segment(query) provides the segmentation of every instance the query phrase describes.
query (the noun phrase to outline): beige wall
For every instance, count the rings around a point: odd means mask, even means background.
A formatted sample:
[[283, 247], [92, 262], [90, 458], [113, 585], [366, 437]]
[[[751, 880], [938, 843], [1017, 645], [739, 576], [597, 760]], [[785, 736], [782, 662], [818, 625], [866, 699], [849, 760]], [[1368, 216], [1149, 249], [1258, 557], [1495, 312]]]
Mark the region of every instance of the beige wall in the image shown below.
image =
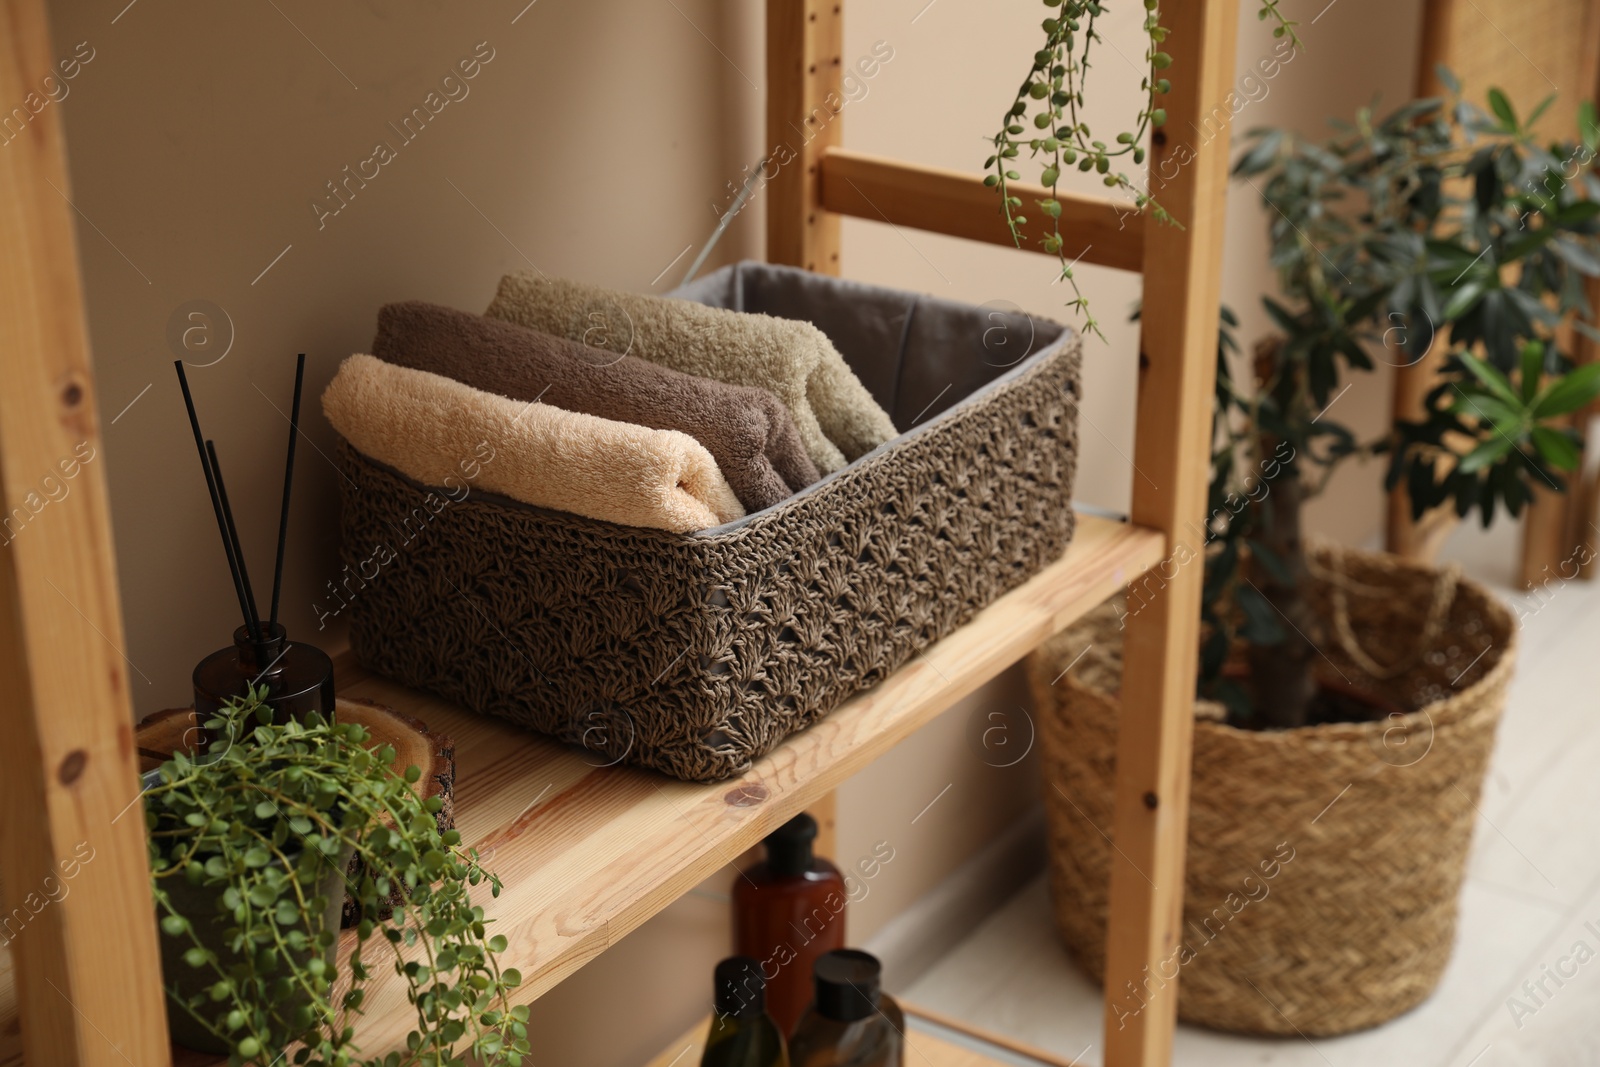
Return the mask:
[[[759, 93], [726, 64], [698, 30], [724, 37], [740, 6], [692, 0], [663, 3], [537, 3], [512, 25], [520, 5], [413, 3], [376, 5], [260, 4], [136, 3], [111, 24], [121, 4], [55, 4], [57, 52], [86, 39], [94, 50], [64, 103], [97, 373], [131, 660], [140, 712], [188, 702], [188, 671], [240, 621], [171, 366], [168, 319], [185, 302], [204, 298], [225, 310], [233, 325], [233, 347], [218, 364], [189, 372], [204, 427], [217, 440], [258, 594], [268, 589], [295, 352], [307, 351], [311, 448], [301, 448], [283, 617], [293, 636], [332, 643], [338, 632], [319, 632], [312, 607], [337, 575], [337, 475], [316, 398], [342, 358], [369, 345], [379, 304], [412, 297], [481, 310], [501, 273], [528, 265], [643, 291], [688, 244], [702, 241], [714, 221], [708, 204], [737, 158], [728, 130], [754, 129]], [[481, 42], [492, 57], [410, 144], [389, 127], [418, 106]], [[337, 203], [324, 185], [369, 158], [381, 139], [397, 152], [336, 216], [319, 219], [312, 202]]]
[[[191, 374], [202, 416], [224, 459], [257, 587], [268, 587], [286, 403], [295, 352], [309, 352], [310, 441], [301, 451], [284, 616], [293, 634], [334, 646], [339, 628], [318, 633], [312, 605], [336, 571], [337, 475], [314, 399], [342, 357], [367, 345], [379, 304], [409, 297], [478, 309], [503, 271], [528, 265], [646, 292], [668, 289], [689, 259], [656, 278], [686, 246], [704, 241], [729, 182], [761, 153], [764, 68], [759, 4], [691, 0], [515, 0], [479, 5], [145, 2], [56, 4], [57, 52], [86, 40], [95, 51], [64, 103], [109, 471], [130, 659], [143, 677], [134, 694], [140, 712], [187, 702], [191, 664], [224, 641], [238, 617], [172, 373], [167, 323], [184, 302], [204, 298], [226, 310], [235, 332], [227, 357]], [[853, 0], [847, 27], [847, 59], [887, 41], [895, 55], [843, 115], [847, 145], [970, 170], [1025, 69], [1042, 6], [958, 0]], [[852, 916], [853, 938], [864, 940], [1032, 806], [1038, 790], [1031, 759], [1005, 769], [973, 737], [994, 710], [1010, 714], [1026, 699], [1012, 674], [914, 738], [842, 789], [839, 859], [847, 863], [887, 840], [897, 854]], [[726, 945], [725, 872], [541, 1001], [534, 1012], [539, 1063], [633, 1064], [704, 1010], [710, 965]], [[1312, 25], [1319, 4], [1290, 0], [1311, 51], [1293, 61], [1240, 116], [1245, 125], [1285, 123], [1310, 131], [1381, 91], [1397, 102], [1411, 85], [1419, 1], [1341, 0]], [[845, 226], [844, 261], [848, 275], [978, 302], [999, 298], [1049, 316], [1064, 302], [1047, 260], [852, 220]], [[1088, 267], [1081, 274], [1111, 343], [1089, 343], [1079, 498], [1121, 511], [1128, 505], [1134, 335], [1125, 315], [1140, 291], [1136, 278]], [[336, 216], [319, 221], [310, 203], [372, 148], [481, 41], [494, 56], [443, 111]], [[1223, 287], [1251, 339], [1264, 329], [1256, 297], [1272, 283], [1263, 256], [1263, 219], [1250, 189], [1234, 189]], [[1323, 530], [1357, 541], [1378, 530], [1375, 471], [1346, 473], [1313, 515]], [[1105, 52], [1093, 111], [1107, 127], [1126, 111], [1137, 75]], [[1374, 376], [1340, 400], [1340, 413], [1369, 427], [1381, 421], [1387, 383]], [[761, 252], [759, 201], [731, 229], [712, 263]], [[1241, 13], [1241, 65], [1271, 49], [1260, 23]], [[1137, 48], [1121, 15], [1112, 43]]]

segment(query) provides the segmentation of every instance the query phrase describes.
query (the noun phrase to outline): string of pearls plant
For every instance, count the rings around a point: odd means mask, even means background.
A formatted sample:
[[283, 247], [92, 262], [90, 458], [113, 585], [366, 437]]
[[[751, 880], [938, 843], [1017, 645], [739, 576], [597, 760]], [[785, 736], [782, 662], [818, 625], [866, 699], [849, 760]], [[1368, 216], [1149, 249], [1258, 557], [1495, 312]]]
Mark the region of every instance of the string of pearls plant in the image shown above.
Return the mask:
[[[311, 715], [306, 722], [275, 723], [263, 688], [230, 703], [205, 725], [220, 752], [197, 762], [180, 751], [160, 767], [159, 781], [144, 792], [153, 889], [163, 935], [183, 945], [182, 963], [166, 977], [174, 1006], [230, 1050], [229, 1063], [323, 1067], [518, 1067], [528, 1053], [527, 1006], [509, 1003], [521, 974], [497, 963], [508, 939], [488, 933], [484, 909], [472, 901], [471, 888], [483, 884], [497, 897], [501, 883], [451, 831], [437, 829], [438, 797], [423, 799], [412, 789], [421, 771], [393, 772], [394, 748], [375, 750], [365, 729]], [[386, 963], [397, 974], [415, 1014], [405, 1051], [363, 1057], [355, 1040], [369, 978]], [[361, 909], [354, 948], [341, 965], [335, 954], [339, 906], [348, 890]], [[346, 881], [344, 867], [353, 853], [365, 864], [358, 880]], [[388, 910], [393, 888], [404, 887], [404, 901]], [[334, 900], [323, 885], [331, 868]]]
[[[1136, 209], [1165, 224], [1178, 224], [1148, 191], [1148, 184], [1130, 177], [1118, 162], [1130, 156], [1135, 167], [1145, 163], [1145, 141], [1152, 130], [1163, 125], [1167, 117], [1156, 98], [1170, 90], [1170, 82], [1160, 74], [1172, 64], [1172, 57], [1161, 49], [1170, 31], [1161, 24], [1159, 0], [1144, 0], [1145, 71], [1140, 85], [1143, 98], [1130, 129], [1116, 133], [1111, 144], [1096, 137], [1082, 112], [1095, 44], [1102, 42], [1096, 22], [1107, 15], [1109, 5], [1098, 0], [1043, 0], [1045, 7], [1058, 10], [1042, 22], [1045, 39], [992, 141], [994, 152], [985, 162], [985, 184], [1000, 193], [1003, 214], [1015, 244], [1021, 248], [1025, 243], [1023, 201], [1010, 186], [1023, 180], [1016, 163], [1025, 148], [1041, 166], [1040, 182], [1050, 194], [1035, 202], [1046, 223], [1039, 241], [1044, 252], [1057, 255], [1061, 280], [1072, 286], [1073, 298], [1067, 305], [1083, 317], [1085, 331], [1104, 337], [1078, 285], [1060, 226], [1062, 210], [1057, 185], [1068, 168], [1098, 173], [1107, 187], [1129, 197]], [[1288, 36], [1298, 49], [1297, 24], [1280, 13], [1278, 0], [1261, 0], [1258, 18], [1275, 21], [1274, 37]]]

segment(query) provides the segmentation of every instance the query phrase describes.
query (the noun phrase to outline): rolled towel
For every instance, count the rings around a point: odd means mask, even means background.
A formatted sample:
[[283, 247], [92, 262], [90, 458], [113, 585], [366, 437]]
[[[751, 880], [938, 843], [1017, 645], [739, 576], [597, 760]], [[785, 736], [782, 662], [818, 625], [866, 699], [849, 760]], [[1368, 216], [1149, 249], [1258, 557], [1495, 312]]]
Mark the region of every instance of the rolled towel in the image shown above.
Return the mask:
[[504, 276], [487, 315], [579, 341], [605, 336], [611, 349], [690, 374], [770, 390], [789, 409], [810, 457], [823, 474], [836, 470], [897, 435], [891, 421], [823, 333], [810, 323], [710, 307], [689, 301], [614, 291], [587, 283], [551, 278], [528, 270]]
[[517, 402], [444, 377], [359, 354], [347, 358], [322, 396], [323, 411], [336, 430], [359, 451], [422, 484], [437, 486], [461, 479], [462, 463], [477, 460], [476, 485], [525, 503], [625, 525], [690, 533], [742, 517], [745, 512], [708, 451], [686, 433], [642, 427], [536, 403]]
[[554, 407], [653, 428], [686, 432], [707, 448], [745, 509], [757, 511], [777, 503], [820, 478], [788, 412], [771, 392], [686, 374], [630, 356], [623, 357], [512, 323], [418, 301], [386, 305], [380, 310], [372, 354], [388, 362], [449, 377], [473, 387], [524, 402], [538, 399]]

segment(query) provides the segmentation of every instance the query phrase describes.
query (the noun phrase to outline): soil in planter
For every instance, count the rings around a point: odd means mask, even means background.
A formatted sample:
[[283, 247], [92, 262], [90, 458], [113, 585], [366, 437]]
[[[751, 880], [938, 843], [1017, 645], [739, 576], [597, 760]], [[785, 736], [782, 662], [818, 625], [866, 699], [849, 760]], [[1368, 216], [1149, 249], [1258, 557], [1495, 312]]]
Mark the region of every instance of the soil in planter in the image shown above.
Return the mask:
[[[1320, 680], [1316, 694], [1308, 710], [1307, 727], [1333, 723], [1359, 723], [1380, 721], [1392, 715], [1404, 714], [1405, 710], [1392, 700], [1338, 681]], [[1248, 671], [1243, 663], [1228, 665], [1225, 669], [1226, 676], [1242, 683], [1248, 679]], [[1266, 730], [1275, 728], [1248, 721], [1238, 722], [1229, 715], [1228, 724], [1243, 729]]]
[[1374, 696], [1339, 686], [1324, 685], [1320, 686], [1311, 707], [1307, 725], [1317, 725], [1329, 723], [1355, 723], [1381, 720], [1392, 714], [1402, 713], [1397, 706]]

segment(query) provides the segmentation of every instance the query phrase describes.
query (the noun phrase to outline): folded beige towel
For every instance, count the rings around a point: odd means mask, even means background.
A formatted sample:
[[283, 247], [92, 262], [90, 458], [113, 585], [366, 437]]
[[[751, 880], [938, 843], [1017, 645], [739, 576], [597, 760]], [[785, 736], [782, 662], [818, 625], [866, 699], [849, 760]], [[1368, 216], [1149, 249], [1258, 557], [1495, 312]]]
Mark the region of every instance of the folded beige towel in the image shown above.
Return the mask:
[[[535, 403], [524, 403], [472, 388], [446, 377], [391, 364], [366, 354], [347, 358], [321, 398], [329, 423], [357, 450], [427, 486], [453, 485], [463, 479], [464, 464], [471, 459], [479, 465], [473, 485], [526, 503], [625, 525], [691, 532], [743, 517], [745, 512], [708, 451], [690, 436], [677, 431], [655, 430]], [[493, 451], [487, 458], [481, 444]]]
[[624, 357], [512, 323], [418, 301], [383, 306], [371, 354], [388, 362], [442, 375], [513, 400], [533, 401], [622, 422], [688, 433], [708, 449], [743, 505], [752, 512], [772, 506], [819, 479], [788, 411], [771, 392], [686, 374], [634, 357]]
[[898, 431], [820, 329], [810, 323], [714, 308], [689, 301], [627, 293], [525, 271], [503, 276], [496, 296], [485, 314], [574, 340], [594, 340], [597, 323], [605, 332], [609, 348], [687, 373], [770, 390], [788, 407], [810, 456], [822, 473], [832, 472], [894, 437]]

